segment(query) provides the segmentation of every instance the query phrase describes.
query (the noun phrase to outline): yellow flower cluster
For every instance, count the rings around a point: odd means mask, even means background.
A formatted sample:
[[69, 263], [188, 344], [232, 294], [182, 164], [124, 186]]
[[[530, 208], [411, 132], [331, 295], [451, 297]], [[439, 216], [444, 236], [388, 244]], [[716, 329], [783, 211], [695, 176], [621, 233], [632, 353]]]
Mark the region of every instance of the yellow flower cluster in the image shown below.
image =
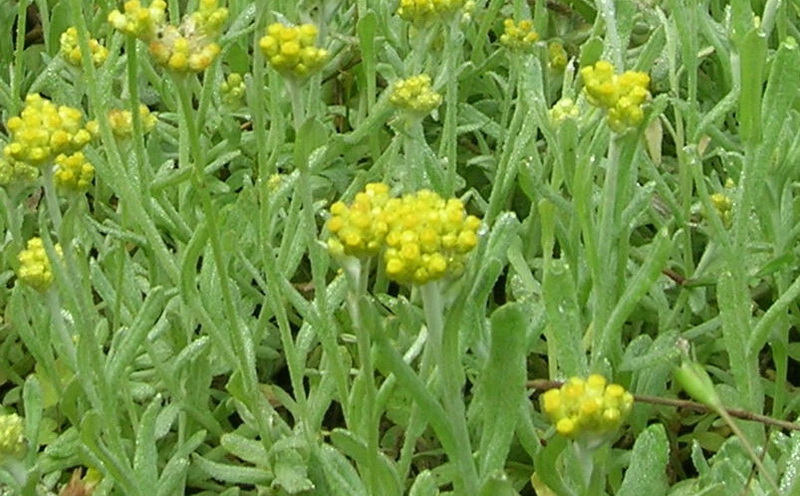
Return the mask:
[[12, 117], [6, 125], [10, 135], [10, 141], [3, 149], [3, 156], [0, 160], [0, 184], [7, 184], [14, 181], [33, 180], [38, 176], [38, 168], [53, 161], [59, 154], [77, 151], [87, 144], [97, 132], [97, 123], [93, 121], [83, 124], [83, 116], [80, 110], [66, 106], [58, 106], [36, 94], [26, 96], [26, 104], [19, 116]]
[[394, 106], [407, 111], [413, 114], [426, 115], [442, 103], [442, 96], [438, 93], [434, 91], [431, 85], [431, 79], [427, 74], [422, 74], [398, 81], [394, 85], [390, 97], [390, 101]]
[[562, 72], [566, 68], [568, 61], [568, 55], [562, 43], [558, 41], [554, 41], [548, 44], [548, 49], [549, 65], [551, 69], [558, 72]]
[[149, 7], [142, 7], [138, 0], [130, 0], [124, 4], [125, 14], [115, 10], [108, 15], [108, 21], [117, 29], [129, 35], [134, 36], [149, 44], [149, 50], [156, 63], [176, 72], [201, 72], [208, 68], [220, 51], [220, 46], [212, 41], [221, 33], [221, 28], [228, 16], [228, 9], [218, 6], [218, 0], [201, 0], [198, 11], [186, 16], [178, 27], [165, 24], [165, 15], [166, 3], [161, 0], [154, 0]]
[[515, 23], [513, 19], [509, 18], [504, 20], [504, 32], [500, 38], [500, 43], [514, 51], [529, 51], [533, 49], [533, 45], [539, 38], [538, 34], [533, 29], [533, 24], [531, 20], [523, 20]]
[[155, 39], [160, 28], [165, 21], [166, 15], [165, 13], [167, 5], [164, 0], [153, 0], [148, 7], [143, 7], [138, 0], [130, 0], [125, 2], [123, 7], [124, 13], [117, 10], [110, 12], [107, 19], [110, 24], [116, 29], [128, 35], [133, 36], [147, 42], [151, 41]]
[[732, 223], [733, 213], [733, 201], [730, 196], [729, 196], [724, 193], [713, 193], [710, 198], [711, 202], [715, 209], [723, 224], [726, 228], [730, 227]]
[[[133, 133], [133, 115], [131, 111], [120, 109], [111, 109], [108, 114], [109, 123], [113, 133], [117, 138], [124, 139], [130, 137]], [[142, 128], [145, 133], [150, 131], [156, 124], [158, 120], [156, 116], [152, 114], [146, 105], [140, 103], [139, 110], [139, 114]]]
[[[54, 277], [52, 271], [51, 263], [46, 253], [42, 239], [37, 236], [28, 240], [26, 249], [22, 250], [18, 255], [18, 259], [20, 266], [17, 272], [17, 277], [24, 283], [29, 285], [38, 291], [43, 292], [47, 290], [52, 283]], [[56, 252], [60, 255], [63, 253], [58, 243], [55, 247]]]
[[402, 19], [415, 24], [424, 24], [440, 20], [445, 20], [460, 10], [465, 4], [465, 0], [401, 0], [397, 13]]
[[227, 76], [226, 80], [221, 83], [220, 88], [223, 101], [229, 105], [238, 105], [241, 101], [245, 94], [246, 88], [244, 80], [241, 74], [237, 73], [232, 73]]
[[[81, 50], [79, 44], [78, 33], [76, 27], [70, 27], [60, 35], [60, 51], [65, 60], [70, 64], [79, 67], [81, 64]], [[99, 66], [105, 61], [108, 55], [108, 50], [95, 39], [89, 39], [89, 45], [91, 53], [91, 58], [94, 65]]]
[[220, 36], [222, 28], [228, 17], [229, 13], [226, 8], [219, 7], [218, 0], [200, 0], [200, 4], [197, 11], [191, 14], [190, 18], [194, 25], [200, 28], [206, 36]]
[[619, 132], [638, 126], [642, 121], [644, 116], [642, 105], [649, 96], [648, 87], [650, 79], [646, 73], [635, 71], [627, 71], [620, 75], [614, 74], [614, 68], [608, 61], [599, 61], [593, 66], [584, 67], [580, 72], [584, 82], [584, 90], [590, 104], [608, 111], [608, 123], [612, 130]]
[[455, 198], [446, 200], [430, 190], [424, 190], [398, 198], [389, 198], [389, 187], [382, 183], [368, 184], [364, 192], [357, 194], [354, 202], [349, 207], [340, 201], [331, 206], [331, 216], [327, 226], [332, 235], [328, 242], [331, 253], [358, 256], [376, 255], [382, 250], [387, 275], [393, 280], [403, 283], [424, 284], [432, 280], [455, 275], [462, 271], [467, 254], [477, 245], [480, 221], [477, 217], [466, 214], [463, 203]]
[[56, 166], [54, 172], [54, 181], [57, 186], [66, 190], [81, 192], [85, 192], [89, 187], [94, 176], [94, 168], [86, 159], [82, 152], [77, 152], [71, 155], [60, 154], [56, 159]]
[[557, 125], [560, 124], [567, 119], [576, 119], [579, 115], [579, 111], [574, 101], [569, 98], [562, 98], [550, 109], [549, 113], [550, 119], [553, 125]]
[[586, 379], [575, 377], [569, 379], [560, 388], [548, 390], [540, 398], [542, 411], [547, 414], [555, 426], [558, 433], [573, 439], [597, 440], [618, 429], [629, 413], [633, 404], [633, 396], [621, 386], [617, 384], [608, 384], [604, 376], [593, 374]]
[[387, 275], [393, 279], [402, 282], [421, 284], [450, 275], [457, 275], [462, 271], [467, 254], [477, 245], [478, 239], [477, 231], [481, 222], [477, 217], [466, 214], [463, 203], [455, 198], [445, 200], [432, 191], [424, 190], [392, 200], [386, 204], [384, 218], [390, 228], [386, 236], [387, 249], [384, 254]]
[[0, 415], [0, 465], [6, 456], [11, 456], [15, 457], [20, 455], [24, 450], [24, 438], [23, 434], [24, 430], [22, 418], [13, 413], [11, 414], [4, 414]]
[[304, 24], [297, 26], [286, 26], [280, 23], [274, 23], [268, 26], [266, 35], [260, 39], [259, 45], [271, 66], [285, 76], [292, 76], [303, 79], [323, 67], [329, 56], [328, 51], [315, 45], [318, 32], [317, 27], [312, 24]]

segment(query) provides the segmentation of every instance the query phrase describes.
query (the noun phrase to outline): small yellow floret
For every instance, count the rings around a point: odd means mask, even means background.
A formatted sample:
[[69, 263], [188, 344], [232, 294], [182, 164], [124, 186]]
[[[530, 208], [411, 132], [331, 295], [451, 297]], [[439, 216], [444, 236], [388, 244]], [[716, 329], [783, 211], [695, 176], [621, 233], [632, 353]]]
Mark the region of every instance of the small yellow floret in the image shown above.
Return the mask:
[[[53, 275], [51, 267], [51, 263], [45, 251], [42, 239], [35, 237], [28, 240], [26, 249], [21, 251], [18, 256], [18, 260], [20, 265], [17, 272], [17, 277], [24, 283], [29, 285], [38, 291], [43, 292], [49, 288], [53, 280]], [[61, 256], [62, 252], [59, 245], [55, 245], [56, 252]]]
[[541, 409], [550, 419], [560, 434], [575, 439], [579, 439], [592, 443], [600, 441], [608, 434], [617, 430], [629, 413], [633, 404], [633, 396], [618, 384], [609, 384], [603, 375], [594, 374], [585, 379], [574, 377], [567, 380], [560, 388], [549, 390], [540, 396]]

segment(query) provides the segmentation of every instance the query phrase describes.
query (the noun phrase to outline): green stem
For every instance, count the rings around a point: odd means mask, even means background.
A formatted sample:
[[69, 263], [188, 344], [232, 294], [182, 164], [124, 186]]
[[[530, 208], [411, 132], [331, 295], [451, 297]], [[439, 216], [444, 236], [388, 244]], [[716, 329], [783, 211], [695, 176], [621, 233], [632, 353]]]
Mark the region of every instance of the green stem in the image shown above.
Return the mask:
[[444, 306], [441, 283], [436, 280], [420, 286], [429, 338], [427, 345], [431, 347], [431, 355], [435, 357], [440, 369], [442, 404], [452, 426], [454, 438], [454, 452], [447, 453], [457, 466], [458, 474], [453, 482], [457, 494], [478, 494], [479, 480], [473, 457], [466, 420], [466, 409], [463, 399], [464, 376], [461, 360], [458, 326], [444, 326]]
[[53, 173], [53, 169], [50, 164], [46, 164], [42, 169], [42, 174], [45, 197], [45, 201], [47, 206], [47, 210], [55, 232], [60, 233], [62, 217], [59, 203], [55, 188]]
[[360, 417], [360, 425], [353, 426], [367, 443], [368, 454], [363, 464], [363, 470], [370, 494], [380, 494], [380, 483], [377, 471], [380, 451], [379, 440], [379, 418], [376, 406], [377, 398], [377, 388], [375, 380], [375, 369], [372, 359], [372, 346], [370, 328], [364, 321], [364, 313], [360, 305], [367, 304], [366, 298], [367, 292], [367, 279], [369, 268], [368, 263], [362, 267], [361, 262], [356, 260], [357, 266], [352, 268], [349, 279], [351, 290], [347, 302], [356, 335], [360, 366], [359, 371], [360, 380], [363, 385], [363, 396], [355, 397], [351, 396], [350, 413], [358, 410]]

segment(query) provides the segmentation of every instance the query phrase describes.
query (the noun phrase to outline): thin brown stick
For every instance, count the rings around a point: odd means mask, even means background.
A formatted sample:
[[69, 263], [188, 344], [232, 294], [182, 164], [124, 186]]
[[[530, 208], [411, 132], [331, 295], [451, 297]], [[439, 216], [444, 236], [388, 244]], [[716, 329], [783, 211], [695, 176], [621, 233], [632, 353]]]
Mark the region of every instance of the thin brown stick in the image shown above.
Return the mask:
[[[701, 403], [689, 400], [685, 400], [646, 395], [633, 395], [636, 402], [668, 406], [678, 408], [686, 408], [703, 413], [714, 413], [713, 409]], [[751, 412], [744, 410], [725, 408], [726, 412], [732, 417], [744, 420], [760, 422], [764, 424], [787, 430], [796, 430], [800, 431], [800, 425], [790, 422]], [[542, 379], [536, 379], [527, 381], [527, 386], [529, 389], [546, 390], [557, 388], [564, 384], [560, 381], [554, 381]]]

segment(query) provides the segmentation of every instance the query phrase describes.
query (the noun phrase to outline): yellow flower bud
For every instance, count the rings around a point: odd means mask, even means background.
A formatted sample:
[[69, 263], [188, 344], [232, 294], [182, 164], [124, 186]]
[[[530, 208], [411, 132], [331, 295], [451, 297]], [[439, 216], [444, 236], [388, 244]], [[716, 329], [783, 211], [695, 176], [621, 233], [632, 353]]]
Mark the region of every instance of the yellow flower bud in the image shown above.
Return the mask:
[[427, 74], [423, 74], [398, 81], [394, 85], [390, 98], [390, 102], [395, 106], [412, 114], [420, 116], [426, 115], [441, 104], [442, 100], [442, 96], [434, 91], [431, 85], [431, 79]]
[[[17, 272], [17, 277], [24, 283], [29, 285], [38, 291], [43, 292], [49, 288], [54, 278], [51, 267], [51, 263], [45, 251], [43, 243], [41, 238], [35, 237], [28, 240], [26, 249], [21, 251], [18, 256], [18, 260], [20, 265]], [[62, 252], [59, 245], [55, 245], [56, 251], [60, 256]]]
[[23, 453], [25, 448], [23, 419], [13, 412], [12, 414], [4, 414], [0, 415], [0, 464], [7, 456], [18, 457]]

